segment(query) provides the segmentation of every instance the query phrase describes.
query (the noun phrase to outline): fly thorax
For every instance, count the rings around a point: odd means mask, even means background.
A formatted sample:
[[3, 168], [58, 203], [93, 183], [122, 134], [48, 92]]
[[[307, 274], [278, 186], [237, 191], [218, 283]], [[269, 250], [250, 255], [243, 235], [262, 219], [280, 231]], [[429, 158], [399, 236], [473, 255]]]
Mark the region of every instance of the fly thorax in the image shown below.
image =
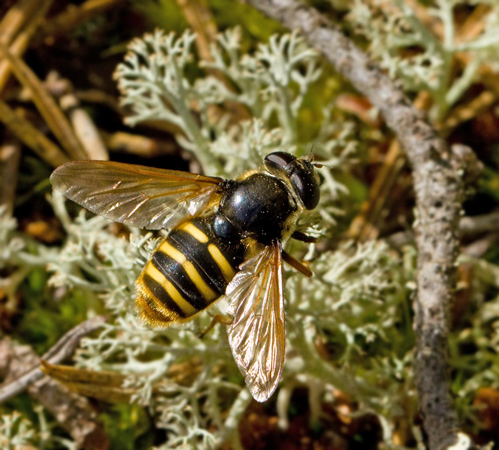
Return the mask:
[[240, 181], [233, 182], [228, 186], [221, 201], [215, 221], [215, 233], [221, 237], [231, 240], [238, 236], [242, 239], [250, 237], [256, 239], [259, 243], [267, 244], [276, 239], [280, 240], [289, 218], [297, 211], [298, 206], [287, 184], [280, 179], [271, 175], [257, 172]]

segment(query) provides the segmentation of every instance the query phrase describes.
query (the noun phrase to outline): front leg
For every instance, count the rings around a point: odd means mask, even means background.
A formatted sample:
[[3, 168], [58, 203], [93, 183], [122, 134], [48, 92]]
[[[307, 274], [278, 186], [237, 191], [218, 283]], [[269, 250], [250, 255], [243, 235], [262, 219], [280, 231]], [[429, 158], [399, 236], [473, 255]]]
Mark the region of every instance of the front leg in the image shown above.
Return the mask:
[[306, 234], [299, 231], [294, 231], [291, 236], [293, 238], [300, 241], [308, 243], [317, 243], [318, 241], [318, 239], [314, 237], [306, 235]]
[[306, 265], [299, 261], [295, 258], [288, 254], [286, 251], [282, 250], [282, 259], [304, 275], [308, 277], [312, 277], [313, 273]]

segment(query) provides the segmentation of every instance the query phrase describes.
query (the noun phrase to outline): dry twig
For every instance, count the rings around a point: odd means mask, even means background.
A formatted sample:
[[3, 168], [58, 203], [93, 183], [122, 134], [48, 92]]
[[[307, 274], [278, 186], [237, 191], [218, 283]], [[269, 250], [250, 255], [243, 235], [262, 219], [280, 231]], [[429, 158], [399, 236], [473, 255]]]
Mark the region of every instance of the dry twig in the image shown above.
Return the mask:
[[85, 109], [81, 107], [79, 99], [75, 96], [74, 89], [70, 81], [62, 78], [55, 72], [50, 72], [47, 77], [45, 85], [47, 89], [54, 97], [58, 99], [62, 110], [66, 113], [74, 130], [75, 135], [85, 150], [88, 159], [95, 160], [109, 160], [109, 154], [97, 128], [91, 117]]
[[178, 146], [174, 143], [170, 141], [149, 138], [141, 135], [122, 132], [116, 132], [111, 134], [100, 130], [100, 134], [106, 148], [111, 152], [115, 151], [122, 153], [133, 154], [147, 158], [163, 155], [174, 154], [178, 151]]
[[[9, 51], [14, 55], [20, 57], [27, 50], [28, 45], [48, 11], [54, 0], [20, 0], [9, 10], [0, 23], [0, 43], [9, 47]], [[5, 59], [0, 62], [0, 92], [3, 90], [11, 73], [11, 67], [8, 61]]]
[[[464, 217], [460, 220], [459, 227], [460, 234], [465, 236], [468, 235], [475, 235], [483, 233], [492, 233], [497, 232], [497, 225], [499, 222], [499, 215], [498, 211], [493, 213], [477, 216]], [[399, 248], [405, 245], [414, 243], [414, 233], [411, 229], [393, 234], [385, 239], [391, 246]]]
[[23, 86], [29, 89], [34, 103], [52, 131], [68, 154], [74, 159], [86, 159], [86, 155], [84, 150], [75, 135], [68, 121], [54, 100], [49, 94], [46, 89], [38, 78], [22, 59], [11, 53], [9, 49], [0, 43], [0, 55], [4, 57], [9, 62], [16, 77]]
[[0, 22], [0, 44], [9, 45], [17, 34], [25, 25], [28, 20], [33, 16], [35, 12], [40, 6], [39, 0], [19, 0], [9, 9]]
[[460, 173], [465, 158], [473, 165], [474, 157], [470, 149], [460, 146], [456, 152], [449, 149], [446, 143], [428, 122], [422, 113], [412, 106], [409, 100], [366, 54], [314, 9], [296, 0], [248, 0], [252, 5], [290, 29], [300, 29], [309, 43], [323, 54], [331, 64], [379, 109], [387, 124], [396, 134], [412, 166], [417, 207], [418, 220], [415, 225], [418, 259], [417, 291], [414, 302], [417, 343], [415, 358], [415, 375], [425, 427], [430, 449], [445, 449], [459, 442], [462, 448], [472, 448], [469, 438], [459, 431], [458, 418], [450, 395], [447, 336], [448, 332], [448, 308], [451, 303], [456, 274], [454, 263], [459, 249], [458, 224], [462, 200], [464, 196], [463, 182]]
[[386, 207], [390, 193], [394, 191], [394, 186], [398, 177], [406, 162], [404, 155], [397, 140], [393, 140], [385, 157], [382, 165], [371, 187], [368, 200], [362, 205], [358, 214], [352, 222], [348, 231], [348, 237], [354, 239], [361, 241], [376, 239], [379, 234], [379, 227], [380, 219], [383, 211]]
[[[406, 158], [401, 148], [399, 143], [396, 139], [392, 139], [390, 146], [381, 166], [370, 189], [368, 200], [362, 205], [358, 214], [352, 222], [348, 231], [348, 237], [362, 242], [375, 239], [379, 236], [381, 222], [384, 217], [384, 213], [392, 203], [397, 200], [397, 191], [396, 187], [399, 176], [406, 164]], [[414, 106], [419, 110], [426, 111], [430, 103], [429, 95], [425, 92], [421, 92], [414, 102]]]
[[[215, 21], [206, 1], [207, 0], [177, 0], [178, 4], [181, 8], [187, 21], [196, 34], [196, 45], [201, 59], [207, 61], [213, 61], [213, 56], [210, 50], [210, 46], [215, 44], [218, 30]], [[224, 107], [230, 114], [234, 124], [244, 120], [248, 120], [250, 116], [248, 110], [241, 103], [232, 101], [226, 101]], [[222, 82], [228, 90], [234, 91], [234, 87], [222, 72], [217, 69], [209, 68], [206, 71]], [[209, 108], [209, 113], [213, 118], [214, 122], [218, 121], [225, 113], [219, 106], [211, 105]]]
[[27, 146], [29, 147], [43, 160], [54, 167], [69, 161], [69, 158], [64, 154], [60, 148], [42, 133], [27, 120], [18, 113], [10, 108], [6, 103], [0, 100], [0, 120], [10, 131], [14, 135]]
[[[82, 338], [101, 327], [104, 321], [103, 316], [98, 316], [82, 323], [68, 332], [46, 353], [40, 358], [53, 364], [57, 364], [67, 358], [72, 354]], [[5, 384], [0, 387], [0, 404], [4, 402], [23, 391], [30, 385], [44, 377], [42, 371], [38, 368], [39, 364], [39, 358], [35, 355], [37, 359], [33, 367], [26, 372], [27, 364], [17, 363], [21, 366], [16, 369], [23, 369], [24, 374], [20, 376], [19, 370], [15, 370], [13, 374], [11, 369], [8, 374], [3, 374], [9, 378], [15, 378], [12, 382]], [[5, 369], [0, 368], [0, 376]], [[3, 358], [5, 364], [7, 358]]]
[[21, 151], [19, 141], [15, 140], [7, 141], [4, 144], [0, 146], [0, 207], [5, 206], [8, 215], [12, 214], [14, 206], [14, 202]]
[[[27, 389], [29, 394], [41, 403], [71, 435], [79, 447], [91, 450], [107, 450], [109, 446], [109, 441], [97, 419], [97, 415], [86, 398], [76, 395], [63, 386], [43, 374], [39, 368], [40, 359], [30, 347], [16, 345], [8, 338], [4, 338], [0, 343], [0, 377], [6, 377], [6, 382], [0, 389], [0, 403]], [[51, 350], [42, 357], [54, 363], [60, 362], [70, 356], [78, 345], [81, 338], [102, 326], [103, 317], [95, 317], [79, 325], [64, 335]]]
[[494, 233], [489, 233], [479, 239], [474, 241], [462, 249], [462, 254], [473, 257], [477, 259], [482, 258], [485, 254], [491, 247], [499, 242], [499, 232], [492, 232]]

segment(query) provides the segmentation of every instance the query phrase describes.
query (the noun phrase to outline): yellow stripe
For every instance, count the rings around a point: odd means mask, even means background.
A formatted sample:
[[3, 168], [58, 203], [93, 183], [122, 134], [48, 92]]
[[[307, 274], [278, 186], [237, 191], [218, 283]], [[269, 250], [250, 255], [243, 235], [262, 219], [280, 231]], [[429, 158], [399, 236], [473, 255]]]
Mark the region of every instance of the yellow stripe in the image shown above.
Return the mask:
[[180, 226], [179, 229], [181, 229], [185, 231], [195, 238], [197, 240], [202, 243], [207, 243], [209, 239], [208, 236], [193, 224], [191, 222], [187, 222]]
[[191, 262], [187, 261], [182, 265], [186, 272], [189, 277], [195, 285], [204, 298], [208, 301], [212, 300], [217, 297], [216, 293], [212, 290], [202, 278], [199, 273], [196, 269]]
[[194, 284], [205, 300], [210, 301], [216, 298], [217, 294], [208, 286], [192, 263], [186, 259], [185, 255], [178, 250], [173, 247], [165, 241], [160, 247], [159, 250], [169, 256], [177, 262], [182, 265], [187, 274], [190, 279]]
[[230, 282], [235, 275], [235, 271], [234, 270], [227, 260], [220, 251], [214, 244], [208, 244], [208, 250], [210, 254], [214, 260], [221, 270], [227, 282]]
[[189, 316], [194, 314], [199, 311], [191, 305], [181, 294], [170, 281], [168, 281], [160, 271], [150, 262], [146, 268], [145, 273], [146, 273], [163, 287], [173, 300], [183, 312], [185, 315]]
[[187, 260], [184, 254], [170, 245], [166, 240], [160, 247], [159, 250], [161, 251], [172, 258], [177, 262], [182, 265]]

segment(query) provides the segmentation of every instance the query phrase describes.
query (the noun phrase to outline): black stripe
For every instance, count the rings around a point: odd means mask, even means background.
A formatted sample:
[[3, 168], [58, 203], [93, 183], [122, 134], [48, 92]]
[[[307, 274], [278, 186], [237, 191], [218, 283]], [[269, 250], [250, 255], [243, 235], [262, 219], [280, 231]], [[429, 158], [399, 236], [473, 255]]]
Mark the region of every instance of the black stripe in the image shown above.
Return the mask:
[[[209, 216], [194, 218], [191, 222], [201, 230], [210, 238], [206, 245], [206, 249], [209, 244], [213, 244], [221, 253], [232, 268], [236, 274], [239, 270], [239, 266], [244, 262], [245, 250], [245, 246], [239, 241], [231, 243], [221, 239], [217, 236], [213, 230], [213, 225], [215, 218], [215, 214]], [[219, 267], [217, 263], [208, 251], [206, 251], [206, 256], [209, 261], [215, 263], [218, 269]], [[222, 278], [226, 280], [220, 268], [218, 273], [222, 273]], [[225, 280], [224, 282], [225, 286], [227, 283]]]
[[[162, 286], [150, 276], [144, 272], [143, 277], [144, 286], [159, 300], [164, 304], [165, 308], [170, 310], [179, 315], [180, 317], [184, 318], [188, 317], [185, 314]], [[150, 305], [151, 306], [154, 310], [154, 305]]]
[[[208, 243], [201, 243], [189, 233], [183, 230], [176, 229], [172, 231], [168, 237], [168, 240], [171, 245], [185, 255], [188, 260], [192, 262], [194, 266], [208, 285], [219, 295], [225, 293], [227, 283], [219, 267], [213, 259], [207, 249]], [[209, 237], [213, 234], [203, 229], [198, 224], [194, 224], [199, 228]]]
[[[162, 250], [157, 250], [153, 255], [151, 259], [152, 264], [173, 284], [182, 295], [186, 301], [190, 303], [196, 310], [201, 310], [207, 307], [207, 303], [197, 287], [192, 281], [183, 267], [175, 260], [161, 251]], [[167, 242], [171, 245], [168, 238]]]
[[167, 323], [172, 322], [172, 318], [166, 316], [161, 312], [154, 308], [155, 305], [151, 306], [150, 294], [147, 299], [142, 296], [136, 299], [136, 305], [141, 316], [147, 318], [147, 321], [151, 323], [158, 322], [163, 323]]

